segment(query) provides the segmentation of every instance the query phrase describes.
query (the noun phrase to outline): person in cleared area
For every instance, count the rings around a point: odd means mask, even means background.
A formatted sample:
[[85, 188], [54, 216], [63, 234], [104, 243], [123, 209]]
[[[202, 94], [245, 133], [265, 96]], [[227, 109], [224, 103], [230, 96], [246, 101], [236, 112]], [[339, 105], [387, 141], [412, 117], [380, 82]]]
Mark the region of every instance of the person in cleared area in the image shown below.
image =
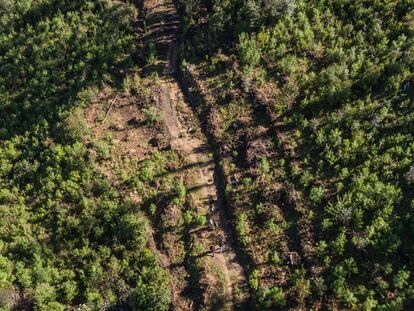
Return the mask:
[[210, 229], [214, 229], [216, 226], [215, 222], [214, 221], [210, 216], [208, 219], [208, 222]]
[[224, 250], [224, 246], [225, 242], [223, 237], [221, 237], [218, 244], [219, 246], [220, 253], [221, 252], [225, 251]]
[[211, 245], [210, 247], [210, 251], [213, 258], [214, 256], [215, 249], [214, 245]]

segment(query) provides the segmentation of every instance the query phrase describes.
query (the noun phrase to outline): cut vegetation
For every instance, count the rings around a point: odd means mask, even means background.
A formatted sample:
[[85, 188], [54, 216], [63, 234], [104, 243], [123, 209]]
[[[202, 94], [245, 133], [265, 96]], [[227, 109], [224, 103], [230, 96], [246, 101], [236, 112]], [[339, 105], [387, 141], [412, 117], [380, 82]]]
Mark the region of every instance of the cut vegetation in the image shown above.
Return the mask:
[[239, 0], [235, 1], [179, 0], [114, 1], [106, 0], [4, 0], [0, 2], [0, 310], [410, 310], [414, 308], [414, 135], [414, 3], [410, 0], [305, 1], [301, 0]]

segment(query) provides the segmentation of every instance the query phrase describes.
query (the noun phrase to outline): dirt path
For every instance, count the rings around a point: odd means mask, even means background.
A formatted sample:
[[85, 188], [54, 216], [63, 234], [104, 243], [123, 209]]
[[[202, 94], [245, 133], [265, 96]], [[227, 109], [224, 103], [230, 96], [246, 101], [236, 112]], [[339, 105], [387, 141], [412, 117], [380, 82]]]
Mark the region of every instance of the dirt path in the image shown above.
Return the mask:
[[191, 171], [190, 178], [186, 180], [187, 188], [195, 189], [191, 194], [197, 214], [206, 215], [208, 224], [214, 224], [215, 229], [207, 230], [202, 230], [195, 233], [207, 250], [214, 246], [215, 253], [206, 255], [202, 258], [203, 274], [200, 283], [204, 295], [200, 299], [203, 309], [214, 310], [233, 310], [239, 308], [242, 302], [246, 297], [246, 282], [243, 269], [237, 261], [232, 239], [230, 227], [226, 219], [215, 174], [215, 168], [210, 149], [197, 123], [192, 122], [191, 128], [185, 120], [197, 120], [191, 109], [185, 102], [184, 97], [177, 81], [174, 76], [176, 65], [176, 45], [175, 40], [179, 24], [179, 20], [174, 6], [171, 0], [153, 0], [145, 2], [146, 21], [148, 29], [147, 40], [151, 40], [155, 43], [158, 63], [162, 64], [162, 68], [158, 68], [159, 80], [153, 90], [154, 96], [163, 114], [164, 121], [171, 139], [172, 148], [182, 154], [188, 162]]

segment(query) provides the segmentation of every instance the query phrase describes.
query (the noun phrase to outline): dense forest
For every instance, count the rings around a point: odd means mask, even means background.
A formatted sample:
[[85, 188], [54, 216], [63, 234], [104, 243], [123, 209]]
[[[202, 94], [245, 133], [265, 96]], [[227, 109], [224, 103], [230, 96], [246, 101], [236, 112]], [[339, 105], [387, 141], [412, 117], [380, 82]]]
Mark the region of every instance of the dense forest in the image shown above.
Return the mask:
[[[414, 0], [239, 0], [231, 1], [185, 0], [169, 1], [53, 0], [1, 0], [0, 5], [0, 310], [309, 310], [412, 310], [414, 301]], [[170, 57], [177, 62], [177, 71], [168, 78], [178, 79], [183, 95], [169, 99], [188, 103], [191, 108], [175, 107], [190, 138], [205, 135], [209, 150], [201, 143], [195, 148], [211, 159], [215, 182], [226, 222], [215, 223], [210, 216], [216, 205], [199, 200], [191, 159], [171, 141], [171, 110], [162, 111], [164, 74]], [[213, 243], [210, 263], [208, 243], [219, 240], [223, 252], [223, 238], [201, 236], [208, 226], [235, 234], [227, 243], [243, 269], [230, 268], [228, 257], [215, 257]], [[176, 17], [158, 9], [168, 2], [177, 13], [177, 33], [164, 34]], [[126, 122], [114, 113], [134, 105], [140, 111], [134, 119], [128, 109]], [[246, 275], [246, 288], [233, 280], [235, 272]], [[208, 295], [213, 283], [223, 293], [211, 300]], [[118, 134], [122, 132], [135, 133], [129, 146]], [[215, 266], [214, 257], [225, 263]], [[184, 115], [193, 113], [200, 121]]]
[[120, 68], [127, 66], [134, 47], [133, 24], [137, 11], [131, 4], [112, 6], [106, 1], [69, 1], [53, 0], [11, 1], [7, 0], [0, 3], [0, 185], [0, 305], [2, 309], [66, 310], [76, 306], [82, 310], [117, 309], [124, 308], [138, 310], [163, 309], [170, 302], [169, 278], [147, 246], [149, 235], [149, 222], [138, 213], [138, 207], [127, 201], [96, 168], [95, 160], [88, 151], [87, 144], [99, 143], [89, 140], [88, 129], [77, 110], [86, 105], [94, 94], [94, 88], [113, 75], [119, 74]]

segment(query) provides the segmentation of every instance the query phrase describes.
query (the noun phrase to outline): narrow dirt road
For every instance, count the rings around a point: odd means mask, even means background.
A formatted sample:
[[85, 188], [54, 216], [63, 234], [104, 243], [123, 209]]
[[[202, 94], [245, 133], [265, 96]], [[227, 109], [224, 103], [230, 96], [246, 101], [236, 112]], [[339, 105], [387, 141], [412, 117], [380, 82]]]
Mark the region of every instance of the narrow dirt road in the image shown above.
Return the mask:
[[199, 282], [203, 292], [199, 298], [202, 309], [211, 310], [229, 310], [240, 309], [247, 297], [246, 282], [243, 269], [236, 259], [236, 254], [231, 234], [231, 229], [226, 219], [222, 200], [216, 180], [214, 163], [206, 137], [202, 134], [197, 122], [191, 122], [191, 128], [185, 120], [197, 120], [189, 105], [185, 102], [183, 94], [175, 77], [177, 46], [176, 40], [179, 22], [176, 10], [171, 0], [153, 0], [144, 2], [145, 21], [147, 29], [144, 40], [151, 40], [154, 44], [156, 50], [157, 64], [162, 64], [156, 71], [159, 76], [159, 80], [153, 91], [154, 96], [163, 114], [165, 124], [171, 137], [171, 147], [183, 155], [191, 168], [190, 178], [186, 182], [187, 188], [197, 189], [190, 194], [194, 203], [197, 214], [206, 215], [207, 223], [211, 228], [207, 230], [196, 230], [197, 239], [209, 250], [215, 251], [202, 257], [203, 273]]

